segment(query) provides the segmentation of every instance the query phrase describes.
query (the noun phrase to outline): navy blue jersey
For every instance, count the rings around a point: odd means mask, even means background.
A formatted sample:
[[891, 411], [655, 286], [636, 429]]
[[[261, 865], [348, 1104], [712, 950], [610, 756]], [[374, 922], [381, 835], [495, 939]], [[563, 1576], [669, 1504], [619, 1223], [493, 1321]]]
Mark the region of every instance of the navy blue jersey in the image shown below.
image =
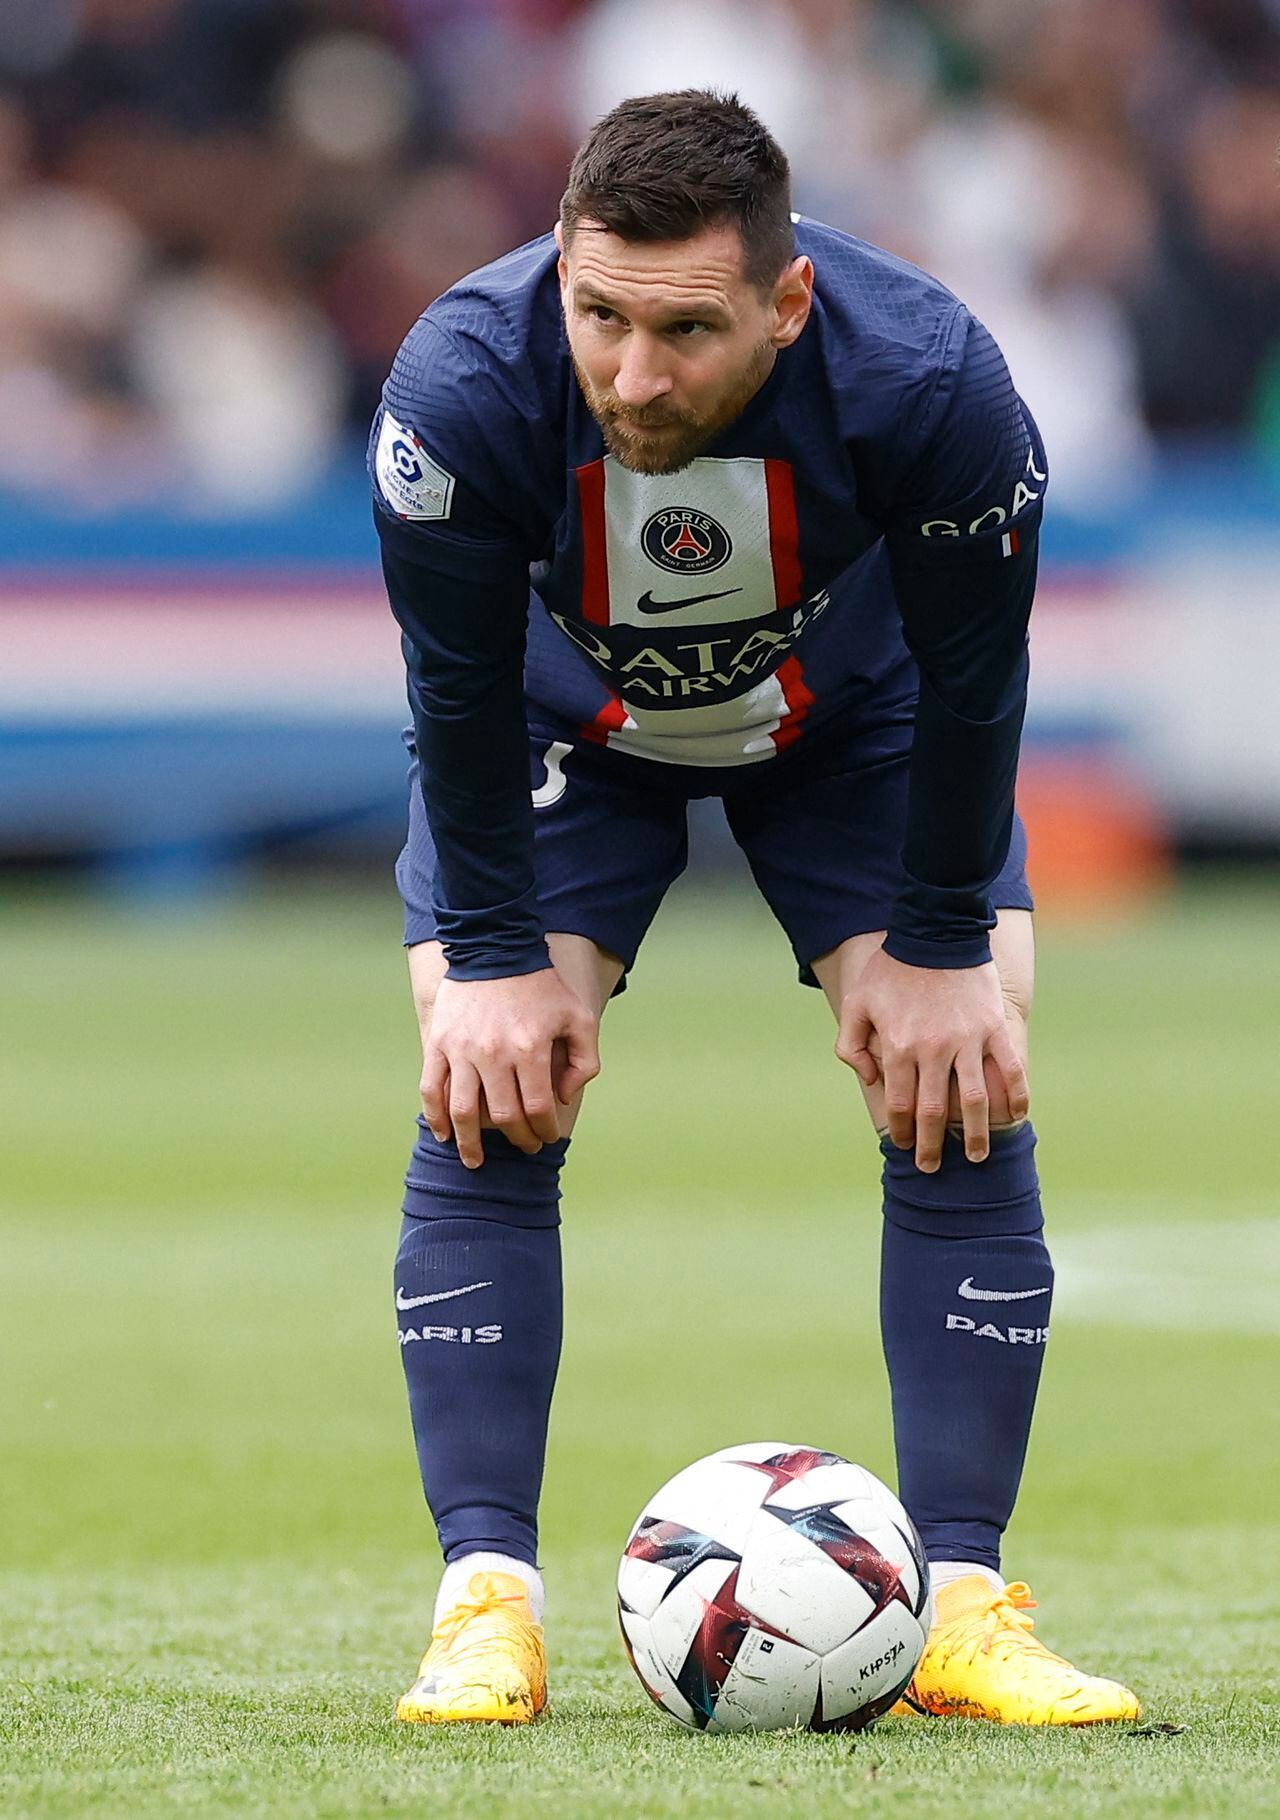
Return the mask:
[[988, 958], [989, 889], [1007, 854], [1026, 679], [1026, 639], [1047, 464], [1038, 436], [988, 332], [941, 284], [885, 251], [801, 218], [796, 247], [815, 263], [813, 313], [744, 411], [704, 454], [675, 475], [636, 475], [608, 454], [575, 378], [562, 319], [553, 238], [535, 240], [462, 281], [434, 303], [406, 337], [385, 388], [369, 452], [390, 603], [402, 628], [425, 801], [437, 852], [437, 915], [453, 975], [481, 979], [547, 965], [534, 888], [524, 702], [578, 725], [582, 739], [705, 776], [779, 761], [835, 715], [868, 727], [917, 701], [904, 855], [908, 877], [885, 945], [908, 964], [967, 967]]

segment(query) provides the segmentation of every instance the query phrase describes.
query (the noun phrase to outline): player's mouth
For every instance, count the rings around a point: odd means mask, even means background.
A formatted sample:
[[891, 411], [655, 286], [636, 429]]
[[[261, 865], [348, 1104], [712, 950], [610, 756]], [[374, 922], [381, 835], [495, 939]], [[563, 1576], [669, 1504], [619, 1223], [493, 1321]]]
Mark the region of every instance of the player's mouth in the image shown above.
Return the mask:
[[614, 426], [627, 432], [650, 436], [667, 434], [685, 427], [683, 419], [675, 418], [667, 419], [660, 422], [645, 422], [623, 417], [615, 413], [612, 419]]

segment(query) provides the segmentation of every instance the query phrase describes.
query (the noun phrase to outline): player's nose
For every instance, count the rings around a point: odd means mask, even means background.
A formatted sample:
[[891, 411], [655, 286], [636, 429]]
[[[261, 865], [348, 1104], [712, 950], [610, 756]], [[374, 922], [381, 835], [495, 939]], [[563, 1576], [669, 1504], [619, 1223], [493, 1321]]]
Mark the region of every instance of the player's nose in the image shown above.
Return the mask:
[[614, 390], [621, 402], [631, 407], [642, 407], [669, 393], [673, 387], [670, 374], [663, 371], [660, 363], [640, 345], [628, 347], [624, 354], [614, 381]]

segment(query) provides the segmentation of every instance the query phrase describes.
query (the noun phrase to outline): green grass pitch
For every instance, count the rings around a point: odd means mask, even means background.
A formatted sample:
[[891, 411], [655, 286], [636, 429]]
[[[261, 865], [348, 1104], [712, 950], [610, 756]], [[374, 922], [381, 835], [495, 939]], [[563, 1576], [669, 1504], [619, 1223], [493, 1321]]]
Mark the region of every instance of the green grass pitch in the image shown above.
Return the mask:
[[890, 1720], [863, 1737], [708, 1738], [683, 1733], [652, 1709], [622, 1658], [611, 1601], [616, 1552], [642, 1501], [674, 1468], [721, 1444], [774, 1435], [836, 1448], [893, 1477], [875, 1314], [878, 1159], [819, 997], [797, 989], [781, 939], [739, 892], [719, 906], [677, 894], [605, 1028], [604, 1062], [566, 1172], [568, 1328], [543, 1508], [553, 1708], [531, 1732], [398, 1728], [390, 1712], [424, 1645], [437, 1561], [415, 1476], [388, 1295], [399, 1182], [415, 1102], [416, 1058], [390, 892], [348, 897], [318, 887], [184, 920], [147, 920], [70, 901], [0, 911], [0, 1814], [9, 1815], [612, 1816], [1274, 1814], [1277, 1795], [1278, 1128], [1274, 1061], [1280, 997], [1274, 906], [1237, 889], [1189, 893], [1142, 923], [1043, 936], [1034, 1082], [1046, 1203], [1062, 1281], [1042, 1403], [1006, 1567], [1035, 1586], [1046, 1640], [1141, 1690], [1152, 1726], [1062, 1735]]

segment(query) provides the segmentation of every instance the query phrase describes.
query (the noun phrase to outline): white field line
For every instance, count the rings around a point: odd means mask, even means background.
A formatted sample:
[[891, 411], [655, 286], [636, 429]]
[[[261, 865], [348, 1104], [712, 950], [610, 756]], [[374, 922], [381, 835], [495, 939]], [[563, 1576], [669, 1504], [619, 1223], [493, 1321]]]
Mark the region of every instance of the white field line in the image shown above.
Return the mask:
[[[1164, 1219], [1150, 1201], [1088, 1208], [1089, 1224], [1057, 1226], [1050, 1196], [1047, 1235], [1056, 1270], [1055, 1321], [1257, 1336], [1280, 1335], [1280, 1215], [1243, 1210], [1226, 1219]], [[328, 1217], [299, 1257], [297, 1231], [246, 1219], [242, 1208], [213, 1225], [174, 1214], [173, 1223], [148, 1233], [84, 1227], [74, 1217], [59, 1245], [60, 1223], [48, 1215], [0, 1220], [0, 1282], [29, 1284], [56, 1275], [58, 1285], [178, 1287], [200, 1285], [203, 1293], [235, 1286], [243, 1293], [247, 1258], [263, 1294], [281, 1277], [323, 1284], [338, 1270], [381, 1285], [389, 1260], [396, 1217], [388, 1210], [380, 1228], [367, 1209], [353, 1210], [350, 1226]], [[740, 1203], [712, 1190], [688, 1208], [637, 1203], [626, 1225], [642, 1249], [652, 1245], [655, 1228], [682, 1228], [691, 1295], [704, 1265], [709, 1278], [736, 1228], [755, 1256], [774, 1222], [743, 1211]], [[589, 1207], [577, 1212], [569, 1195], [565, 1207], [565, 1260], [578, 1281], [607, 1289], [635, 1267], [617, 1236], [620, 1207], [611, 1205], [608, 1231], [592, 1230]], [[816, 1260], [821, 1259], [831, 1233], [855, 1219], [863, 1231], [847, 1235], [863, 1255], [840, 1266], [858, 1271], [872, 1266], [878, 1212], [870, 1196], [860, 1209], [824, 1200], [805, 1208]], [[803, 1236], [780, 1230], [786, 1269], [805, 1268]], [[870, 1292], [870, 1278], [859, 1275], [860, 1287]], [[743, 1283], [754, 1274], [744, 1258]]]
[[1112, 1226], [1049, 1236], [1056, 1274], [1054, 1318], [1157, 1329], [1266, 1335], [1280, 1334], [1280, 1217], [1168, 1223], [1119, 1215]]
[[[1063, 1197], [1047, 1197], [1047, 1237], [1055, 1268], [1054, 1320], [1161, 1330], [1280, 1335], [1280, 1217], [1245, 1205], [1230, 1217], [1199, 1220], [1163, 1216], [1158, 1202], [1118, 1202], [1112, 1207], [1069, 1205], [1070, 1224], [1065, 1231], [1053, 1216]], [[717, 1249], [735, 1226], [749, 1225], [753, 1246], [760, 1241], [763, 1222], [757, 1213], [746, 1218], [719, 1194], [700, 1195], [689, 1215], [702, 1228], [686, 1235], [689, 1269], [696, 1272], [704, 1247]], [[867, 1239], [875, 1233], [877, 1209], [871, 1199], [860, 1209], [825, 1201], [805, 1207], [817, 1257], [832, 1226], [865, 1218]], [[571, 1198], [566, 1196], [565, 1243], [570, 1264], [599, 1237], [575, 1227]], [[608, 1272], [627, 1268], [611, 1224], [607, 1256], [597, 1261]], [[653, 1230], [655, 1209], [638, 1203], [628, 1224], [637, 1234]], [[792, 1260], [803, 1259], [803, 1236], [786, 1236]], [[663, 1209], [657, 1219], [681, 1219], [674, 1209]]]

